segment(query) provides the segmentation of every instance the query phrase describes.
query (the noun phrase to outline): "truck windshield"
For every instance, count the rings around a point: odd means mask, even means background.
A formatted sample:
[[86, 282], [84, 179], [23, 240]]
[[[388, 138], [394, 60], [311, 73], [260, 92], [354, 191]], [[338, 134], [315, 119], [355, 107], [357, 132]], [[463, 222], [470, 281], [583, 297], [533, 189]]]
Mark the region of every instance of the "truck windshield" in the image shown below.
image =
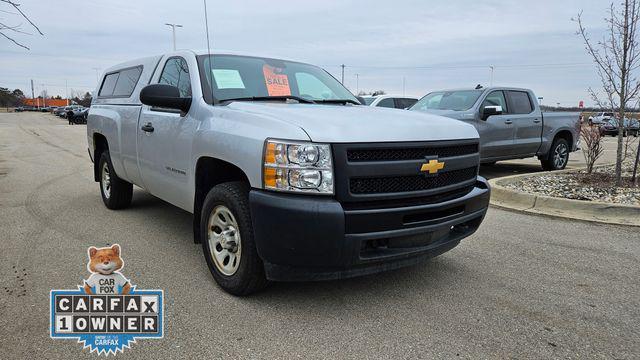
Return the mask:
[[421, 99], [411, 107], [411, 110], [425, 111], [428, 110], [443, 110], [464, 111], [470, 109], [475, 103], [482, 93], [482, 90], [462, 90], [458, 91], [443, 91], [430, 93]]
[[330, 103], [348, 102], [353, 103], [360, 103], [353, 95], [326, 71], [318, 67], [302, 63], [266, 58], [231, 55], [200, 55], [198, 59], [205, 97], [210, 100], [213, 86], [213, 102], [221, 102], [234, 99], [248, 100], [283, 99], [288, 98]]

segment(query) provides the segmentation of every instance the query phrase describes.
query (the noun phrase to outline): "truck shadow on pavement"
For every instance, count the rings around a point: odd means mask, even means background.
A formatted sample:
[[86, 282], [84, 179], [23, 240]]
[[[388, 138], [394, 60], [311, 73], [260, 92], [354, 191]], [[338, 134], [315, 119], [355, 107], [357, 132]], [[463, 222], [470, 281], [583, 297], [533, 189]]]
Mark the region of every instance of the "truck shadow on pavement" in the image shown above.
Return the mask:
[[521, 174], [542, 172], [540, 165], [532, 164], [526, 164], [507, 162], [502, 163], [497, 163], [493, 165], [482, 165], [480, 168], [479, 174], [489, 180], [492, 179], [501, 177]]
[[[324, 299], [335, 305], [336, 297], [350, 301], [367, 302], [367, 299], [375, 299], [379, 296], [407, 296], [430, 293], [434, 291], [444, 292], [454, 284], [470, 277], [461, 261], [452, 253], [447, 253], [438, 257], [425, 260], [416, 265], [381, 273], [347, 279], [312, 282], [273, 282], [265, 290], [246, 298], [234, 298], [238, 301], [254, 301], [261, 306], [286, 302], [293, 306], [303, 306], [309, 301], [320, 301]], [[169, 239], [177, 239], [173, 246], [188, 248], [177, 257], [191, 256], [201, 253], [201, 245], [192, 243], [191, 228], [192, 215], [143, 191], [135, 190], [131, 206], [125, 211], [135, 213], [137, 217], [152, 218], [158, 223], [170, 227], [170, 233], [165, 233]], [[203, 257], [196, 259], [182, 259], [187, 262], [202, 262], [202, 273], [196, 277], [202, 280], [208, 279], [210, 290], [225, 295], [224, 291], [218, 287], [206, 268]], [[464, 246], [464, 241], [458, 246]]]
[[468, 281], [468, 274], [460, 260], [455, 258], [455, 254], [447, 253], [435, 258], [427, 259], [415, 265], [403, 268], [370, 275], [337, 280], [310, 282], [273, 282], [267, 289], [249, 298], [261, 302], [267, 302], [281, 303], [285, 300], [291, 304], [297, 303], [302, 304], [311, 301], [326, 298], [327, 302], [335, 305], [336, 297], [345, 300], [356, 300], [361, 303], [378, 302], [384, 297], [411, 298], [417, 295], [426, 295], [433, 292], [446, 293], [448, 289], [461, 281]]

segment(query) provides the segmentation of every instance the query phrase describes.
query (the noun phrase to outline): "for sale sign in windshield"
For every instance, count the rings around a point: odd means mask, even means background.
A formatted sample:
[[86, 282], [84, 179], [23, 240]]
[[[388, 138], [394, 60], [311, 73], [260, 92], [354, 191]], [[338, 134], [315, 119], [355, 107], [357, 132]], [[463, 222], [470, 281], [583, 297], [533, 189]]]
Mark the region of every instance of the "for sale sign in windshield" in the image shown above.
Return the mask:
[[51, 317], [50, 333], [52, 338], [76, 339], [92, 352], [108, 355], [123, 351], [140, 338], [163, 338], [163, 290], [139, 290], [120, 272], [124, 266], [120, 246], [116, 244], [110, 247], [100, 248], [90, 247], [88, 251], [89, 261], [87, 268], [91, 274], [77, 290], [52, 290], [50, 295]]

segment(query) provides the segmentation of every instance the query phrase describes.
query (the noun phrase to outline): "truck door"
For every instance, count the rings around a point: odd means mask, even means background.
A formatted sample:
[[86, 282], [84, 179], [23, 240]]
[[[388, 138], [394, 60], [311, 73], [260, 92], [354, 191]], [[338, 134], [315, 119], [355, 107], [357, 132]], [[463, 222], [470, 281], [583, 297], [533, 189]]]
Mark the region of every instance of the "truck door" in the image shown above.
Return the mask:
[[[496, 90], [489, 93], [482, 102], [480, 109], [480, 120], [476, 122], [476, 127], [480, 135], [481, 156], [482, 160], [489, 159], [505, 158], [514, 155], [514, 128], [509, 109], [504, 92], [500, 90]], [[487, 106], [501, 106], [503, 112], [499, 115], [492, 115], [485, 119], [482, 117], [483, 109]]]
[[[145, 188], [154, 195], [173, 204], [188, 210], [189, 198], [189, 180], [192, 176], [190, 167], [193, 137], [197, 128], [197, 123], [191, 110], [186, 115], [177, 110], [160, 108], [143, 105], [138, 125], [138, 142], [139, 150], [138, 155], [140, 171]], [[163, 70], [153, 76], [151, 83], [162, 83], [178, 87], [181, 97], [191, 97], [191, 75], [197, 74], [193, 65], [191, 70], [187, 61], [182, 57], [169, 57], [165, 62], [160, 64], [158, 68]]]
[[535, 105], [534, 100], [527, 91], [506, 90], [511, 118], [515, 132], [514, 138], [516, 154], [519, 155], [528, 156], [536, 154], [541, 144], [541, 137], [543, 128], [541, 111]]

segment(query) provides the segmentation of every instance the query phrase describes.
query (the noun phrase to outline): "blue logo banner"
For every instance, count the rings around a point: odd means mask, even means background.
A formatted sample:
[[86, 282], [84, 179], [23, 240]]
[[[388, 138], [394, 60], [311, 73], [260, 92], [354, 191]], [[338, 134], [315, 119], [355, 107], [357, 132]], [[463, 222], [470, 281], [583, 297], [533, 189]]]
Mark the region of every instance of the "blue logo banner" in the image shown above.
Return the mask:
[[136, 340], [141, 338], [158, 339], [163, 337], [164, 320], [163, 290], [138, 290], [132, 285], [130, 291], [123, 295], [108, 295], [89, 293], [82, 287], [77, 290], [52, 290], [50, 294], [50, 336], [55, 339], [75, 339], [91, 352], [95, 352], [100, 355], [116, 354], [131, 346]]

